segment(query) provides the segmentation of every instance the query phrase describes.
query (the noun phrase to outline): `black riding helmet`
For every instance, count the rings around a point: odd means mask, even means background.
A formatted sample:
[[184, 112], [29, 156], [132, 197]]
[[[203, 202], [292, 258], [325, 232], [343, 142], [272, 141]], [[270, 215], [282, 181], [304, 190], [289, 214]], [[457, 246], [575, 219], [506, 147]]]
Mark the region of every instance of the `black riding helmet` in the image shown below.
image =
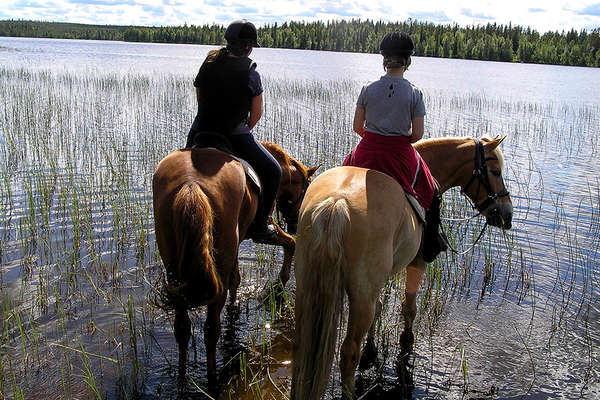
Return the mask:
[[385, 57], [397, 56], [401, 56], [405, 57], [413, 55], [415, 47], [413, 42], [409, 35], [403, 32], [398, 31], [394, 31], [386, 34], [383, 38], [380, 44], [380, 53]]
[[225, 33], [225, 38], [229, 44], [241, 43], [245, 43], [250, 44], [254, 47], [260, 47], [260, 46], [257, 40], [257, 32], [256, 28], [254, 24], [244, 19], [240, 20], [237, 20], [231, 23], [228, 27]]

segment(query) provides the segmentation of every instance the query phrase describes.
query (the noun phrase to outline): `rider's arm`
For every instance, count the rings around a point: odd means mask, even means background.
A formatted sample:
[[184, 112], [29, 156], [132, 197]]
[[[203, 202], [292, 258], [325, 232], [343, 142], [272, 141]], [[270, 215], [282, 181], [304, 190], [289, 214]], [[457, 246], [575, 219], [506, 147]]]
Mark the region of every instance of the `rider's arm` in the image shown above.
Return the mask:
[[355, 112], [353, 123], [353, 130], [362, 137], [364, 133], [365, 119], [365, 108], [363, 107], [357, 106]]
[[424, 116], [419, 116], [421, 117], [413, 117], [412, 120], [412, 127], [410, 131], [411, 132], [410, 141], [412, 143], [416, 142], [422, 138], [424, 131]]
[[252, 98], [250, 111], [249, 115], [248, 124], [249, 128], [252, 129], [260, 119], [262, 116], [262, 93]]
[[201, 95], [200, 94], [200, 89], [199, 87], [195, 87], [197, 103], [200, 104]]

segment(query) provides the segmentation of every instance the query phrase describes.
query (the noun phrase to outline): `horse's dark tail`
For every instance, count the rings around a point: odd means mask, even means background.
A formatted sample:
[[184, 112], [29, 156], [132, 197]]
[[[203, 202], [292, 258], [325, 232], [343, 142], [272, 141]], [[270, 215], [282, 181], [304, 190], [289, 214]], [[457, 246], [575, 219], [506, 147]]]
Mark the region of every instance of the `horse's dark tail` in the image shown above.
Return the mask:
[[[295, 313], [296, 327], [293, 361], [291, 400], [320, 399], [324, 392], [330, 375], [336, 344], [337, 332], [343, 305], [343, 272], [346, 262], [344, 246], [345, 239], [350, 227], [350, 216], [347, 202], [343, 199], [336, 199], [329, 197], [312, 209], [301, 219], [295, 257], [296, 261], [295, 271], [297, 284]], [[310, 230], [306, 227], [310, 223]]]
[[208, 304], [224, 289], [216, 269], [213, 254], [213, 226], [214, 220], [212, 210], [208, 198], [197, 183], [187, 183], [182, 186], [175, 196], [172, 209], [174, 238], [176, 249], [176, 270], [171, 272], [177, 283], [170, 282], [167, 291], [170, 302], [174, 305], [183, 306], [187, 309]]

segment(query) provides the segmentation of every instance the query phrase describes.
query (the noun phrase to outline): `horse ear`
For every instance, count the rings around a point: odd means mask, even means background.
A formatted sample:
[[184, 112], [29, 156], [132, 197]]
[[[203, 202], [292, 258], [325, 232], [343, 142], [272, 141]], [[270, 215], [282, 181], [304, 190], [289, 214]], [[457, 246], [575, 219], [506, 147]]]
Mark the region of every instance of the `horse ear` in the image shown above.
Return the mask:
[[308, 177], [309, 177], [313, 176], [316, 171], [322, 166], [320, 165], [316, 166], [315, 166], [308, 169]]
[[497, 136], [492, 139], [486, 140], [487, 143], [485, 144], [486, 146], [489, 150], [493, 150], [499, 146], [502, 141], [506, 138], [506, 136], [502, 136], [502, 137]]

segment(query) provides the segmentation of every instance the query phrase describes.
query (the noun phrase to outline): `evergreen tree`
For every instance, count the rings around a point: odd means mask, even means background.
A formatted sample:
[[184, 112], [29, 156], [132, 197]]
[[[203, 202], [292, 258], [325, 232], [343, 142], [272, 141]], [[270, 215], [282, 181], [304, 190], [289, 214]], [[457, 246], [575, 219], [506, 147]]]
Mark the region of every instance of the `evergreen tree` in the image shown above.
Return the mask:
[[[403, 22], [390, 22], [353, 19], [348, 21], [287, 22], [259, 27], [258, 34], [260, 44], [265, 47], [377, 53], [380, 39], [386, 33], [393, 30], [401, 30], [410, 34], [415, 43], [416, 56], [423, 56], [500, 61], [512, 61], [600, 67], [600, 27], [591, 31], [571, 29], [567, 32], [548, 32], [542, 35], [528, 27], [489, 23], [484, 26], [439, 25], [409, 19]], [[218, 25], [192, 25], [155, 27], [91, 25], [14, 20], [0, 21], [0, 36], [94, 39], [99, 40], [121, 40], [137, 42], [188, 43], [215, 45], [223, 45], [225, 27]]]

